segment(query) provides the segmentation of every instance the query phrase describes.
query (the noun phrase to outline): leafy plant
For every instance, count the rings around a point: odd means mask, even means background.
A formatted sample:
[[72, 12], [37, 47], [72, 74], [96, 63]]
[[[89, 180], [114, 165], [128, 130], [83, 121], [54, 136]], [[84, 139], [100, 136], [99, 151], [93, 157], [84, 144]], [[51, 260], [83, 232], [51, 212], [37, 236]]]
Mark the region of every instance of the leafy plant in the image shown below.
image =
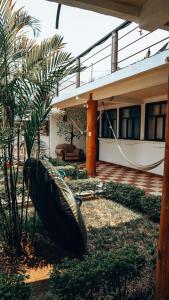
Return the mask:
[[29, 300], [30, 298], [31, 292], [31, 288], [29, 284], [24, 283], [24, 281], [27, 277], [26, 275], [22, 274], [10, 274], [0, 273], [0, 299], [3, 300]]
[[70, 166], [74, 166], [73, 167], [77, 168], [77, 163], [71, 163], [73, 162], [69, 163], [71, 162], [66, 162], [62, 160], [60, 160], [53, 158], [51, 158], [50, 156], [49, 161], [53, 166], [68, 166], [66, 165]]
[[156, 222], [159, 222], [160, 218], [161, 196], [149, 195], [145, 195], [145, 191], [141, 189], [130, 185], [123, 184], [110, 182], [105, 182], [103, 185], [103, 194], [105, 198], [111, 199], [139, 212], [143, 212], [145, 214], [152, 220]]
[[106, 252], [94, 254], [85, 257], [81, 261], [76, 259], [72, 260], [66, 259], [59, 265], [55, 265], [51, 274], [51, 290], [53, 294], [57, 296], [57, 299], [67, 300], [86, 299], [98, 299], [98, 296], [103, 298], [107, 296], [111, 297], [111, 299], [127, 299], [128, 289], [127, 284], [134, 278], [138, 276], [145, 263], [145, 258], [137, 252], [135, 248], [127, 247], [117, 252]]
[[106, 198], [113, 199], [118, 202], [125, 205], [130, 208], [135, 209], [140, 209], [141, 205], [140, 204], [141, 197], [145, 194], [144, 190], [143, 190], [131, 185], [117, 183], [109, 182], [105, 182], [103, 186], [104, 194]]
[[160, 220], [160, 216], [161, 202], [161, 198], [160, 196], [146, 195], [142, 197], [141, 198], [141, 203], [140, 201], [141, 207], [142, 212], [148, 215], [150, 219], [156, 222], [159, 222]]
[[70, 165], [65, 165], [67, 166], [57, 166], [56, 169], [59, 173], [63, 174], [67, 177], [75, 177], [76, 175], [76, 171], [75, 167], [74, 167]]
[[[72, 176], [74, 180], [75, 179], [87, 179], [87, 173], [86, 169], [78, 169], [78, 167], [77, 163], [73, 163], [57, 160], [59, 159], [49, 158], [49, 160], [52, 165], [57, 167], [57, 170], [63, 170], [66, 174], [66, 176]], [[74, 172], [73, 170], [74, 168]]]
[[85, 191], [92, 191], [96, 193], [101, 191], [100, 190], [100, 189], [102, 185], [101, 181], [98, 179], [94, 179], [88, 178], [90, 179], [80, 179], [72, 180], [68, 182], [67, 183], [70, 188], [74, 194], [79, 194]]
[[76, 175], [75, 175], [77, 179], [87, 179], [87, 170], [85, 169], [80, 170], [81, 169], [77, 170], [79, 169], [76, 169]]

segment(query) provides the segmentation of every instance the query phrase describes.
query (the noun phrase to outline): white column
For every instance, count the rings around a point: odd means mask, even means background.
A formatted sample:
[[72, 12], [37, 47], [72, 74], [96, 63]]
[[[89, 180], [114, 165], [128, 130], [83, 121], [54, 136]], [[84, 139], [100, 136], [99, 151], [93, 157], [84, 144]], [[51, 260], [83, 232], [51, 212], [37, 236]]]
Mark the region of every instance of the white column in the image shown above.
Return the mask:
[[102, 135], [102, 115], [103, 111], [101, 110], [100, 111], [99, 127], [99, 136], [101, 139]]
[[141, 117], [140, 132], [140, 139], [143, 140], [144, 140], [145, 132], [145, 104], [141, 104]]
[[118, 139], [119, 137], [119, 124], [120, 120], [119, 115], [119, 108], [117, 108], [117, 134], [116, 135]]
[[49, 153], [50, 151], [50, 156], [54, 158], [56, 157], [55, 153], [56, 141], [56, 116], [53, 114], [51, 114], [50, 117], [50, 126], [49, 141], [49, 146], [50, 148]]

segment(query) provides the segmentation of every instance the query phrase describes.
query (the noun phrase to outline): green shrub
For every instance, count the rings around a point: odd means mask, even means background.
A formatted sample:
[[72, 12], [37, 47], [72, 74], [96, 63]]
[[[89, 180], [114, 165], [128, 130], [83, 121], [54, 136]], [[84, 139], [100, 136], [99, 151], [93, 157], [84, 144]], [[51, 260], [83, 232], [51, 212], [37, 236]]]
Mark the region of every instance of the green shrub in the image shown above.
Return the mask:
[[69, 176], [73, 178], [74, 179], [83, 179], [87, 178], [87, 173], [86, 169], [78, 169], [77, 167], [77, 163], [73, 163], [61, 161], [56, 159], [50, 158], [49, 160], [52, 165], [55, 166], [58, 171], [60, 171], [61, 174], [65, 174], [65, 176], [69, 177]]
[[79, 194], [85, 191], [91, 191], [91, 190], [96, 192], [100, 190], [100, 185], [102, 185], [102, 182], [98, 179], [94, 179], [88, 178], [90, 179], [80, 179], [72, 180], [68, 182], [67, 183], [70, 188], [74, 194]]
[[65, 163], [64, 161], [52, 158], [49, 158], [49, 162], [54, 166], [65, 166], [66, 165], [66, 161]]
[[87, 177], [87, 173], [86, 169], [79, 170], [73, 166], [71, 165], [66, 165], [64, 166], [56, 166], [56, 170], [62, 175], [62, 174], [67, 177], [72, 177], [72, 179], [86, 179]]
[[103, 196], [108, 199], [111, 199], [131, 209], [133, 209], [139, 212], [143, 212], [144, 213], [152, 220], [156, 222], [158, 222], [160, 218], [160, 214], [161, 198], [160, 196], [146, 195], [145, 194], [144, 190], [141, 189], [131, 185], [117, 183], [111, 182], [104, 182], [103, 185]]
[[103, 184], [104, 196], [107, 198], [112, 199], [132, 209], [140, 210], [141, 208], [141, 199], [145, 194], [144, 190], [141, 189], [131, 185], [125, 184], [116, 183], [110, 182], [106, 182]]
[[[112, 299], [120, 299], [119, 295], [127, 296], [127, 291], [126, 284], [134, 278], [138, 276], [145, 263], [145, 258], [137, 252], [135, 248], [127, 247], [117, 252], [113, 252], [95, 253], [85, 257], [82, 261], [76, 259], [72, 260], [66, 259], [59, 265], [55, 265], [51, 274], [51, 290], [53, 295], [57, 295], [57, 300], [93, 299], [97, 299], [97, 295], [104, 297], [111, 295]], [[96, 298], [92, 298], [94, 294]]]
[[141, 198], [141, 206], [142, 212], [148, 215], [150, 219], [156, 222], [159, 222], [160, 220], [160, 214], [161, 202], [161, 198], [160, 196], [150, 195], [146, 195]]
[[49, 158], [49, 162], [54, 166], [65, 166], [70, 165], [76, 168], [77, 167], [77, 163], [73, 163], [62, 161], [64, 160], [60, 160], [53, 158]]
[[30, 299], [31, 289], [29, 284], [24, 283], [24, 281], [27, 277], [26, 275], [20, 274], [9, 275], [2, 273], [0, 273], [0, 299], [3, 300], [26, 300]]
[[87, 170], [85, 169], [77, 169], [75, 170], [76, 174], [75, 177], [76, 175], [76, 179], [87, 179]]
[[55, 167], [58, 172], [62, 175], [63, 174], [67, 177], [74, 177], [76, 176], [75, 171], [76, 173], [75, 168], [75, 167], [70, 165], [67, 165], [63, 166], [57, 166]]

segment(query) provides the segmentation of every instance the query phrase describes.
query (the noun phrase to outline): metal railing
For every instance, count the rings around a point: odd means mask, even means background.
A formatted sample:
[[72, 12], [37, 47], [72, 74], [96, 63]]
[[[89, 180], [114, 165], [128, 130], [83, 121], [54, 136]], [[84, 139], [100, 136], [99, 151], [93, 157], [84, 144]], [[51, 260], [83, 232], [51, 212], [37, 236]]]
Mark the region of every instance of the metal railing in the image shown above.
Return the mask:
[[93, 81], [101, 77], [105, 76], [125, 67], [135, 63], [148, 57], [152, 56], [165, 50], [169, 48], [169, 36], [168, 32], [161, 30], [157, 30], [153, 32], [149, 32], [145, 30], [140, 29], [138, 25], [128, 21], [126, 21], [91, 46], [74, 59], [72, 60], [71, 64], [76, 64], [78, 72], [72, 75], [69, 75], [60, 82], [57, 87], [57, 96], [88, 83]]

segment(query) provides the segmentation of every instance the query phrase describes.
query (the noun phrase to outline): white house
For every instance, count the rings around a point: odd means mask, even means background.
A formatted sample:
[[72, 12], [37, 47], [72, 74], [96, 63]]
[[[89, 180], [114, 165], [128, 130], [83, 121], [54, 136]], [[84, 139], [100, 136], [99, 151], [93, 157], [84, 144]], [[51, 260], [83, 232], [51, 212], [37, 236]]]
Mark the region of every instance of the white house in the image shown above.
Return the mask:
[[[97, 102], [97, 109], [98, 113], [97, 118], [97, 148], [99, 160], [114, 163], [120, 165], [134, 167], [123, 156], [119, 150], [108, 123], [107, 114], [109, 117], [113, 128], [125, 155], [131, 161], [144, 165], [151, 164], [158, 161], [164, 157], [165, 132], [166, 112], [166, 104], [168, 92], [167, 86], [169, 70], [169, 32], [160, 30], [154, 32], [142, 31], [140, 35], [140, 30], [137, 24], [125, 22], [120, 26], [92, 47], [77, 58], [87, 69], [92, 68], [92, 75], [93, 79], [90, 83], [84, 80], [85, 71], [75, 75], [73, 80], [77, 83], [75, 88], [62, 88], [58, 96], [53, 99], [53, 106], [61, 109], [74, 108], [84, 108], [87, 104], [90, 96], [92, 93], [92, 99]], [[50, 155], [55, 157], [55, 148], [57, 144], [64, 142], [64, 137], [57, 136], [56, 131], [56, 115], [52, 114], [50, 121]], [[79, 140], [75, 140], [75, 144], [85, 150], [85, 140], [83, 135]], [[161, 175], [163, 172], [163, 164], [149, 171]], [[109, 73], [105, 76], [98, 75], [98, 65], [100, 64], [99, 69], [110, 69]], [[79, 82], [83, 77], [83, 83]]]

